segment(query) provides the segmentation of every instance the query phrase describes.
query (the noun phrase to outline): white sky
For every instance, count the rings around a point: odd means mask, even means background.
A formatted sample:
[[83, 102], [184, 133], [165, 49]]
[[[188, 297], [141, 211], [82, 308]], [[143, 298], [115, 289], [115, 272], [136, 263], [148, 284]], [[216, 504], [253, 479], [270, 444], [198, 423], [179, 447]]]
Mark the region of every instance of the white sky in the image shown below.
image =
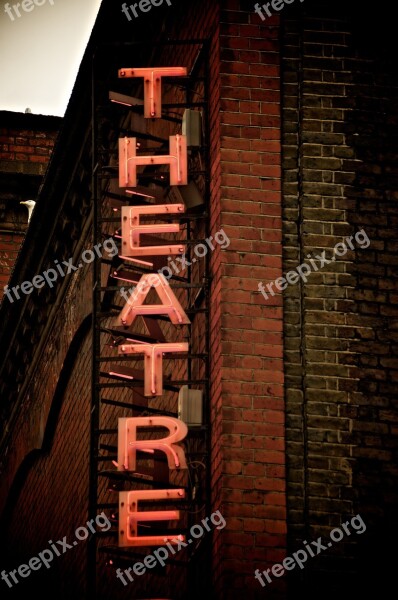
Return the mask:
[[[18, 4], [15, 0], [9, 2], [10, 9], [14, 22], [5, 11], [6, 2], [0, 0], [0, 109], [24, 113], [27, 106], [36, 114], [63, 116], [67, 106], [81, 60], [92, 30], [100, 5], [102, 0], [35, 0], [39, 3], [43, 2], [43, 6], [37, 6], [33, 0], [20, 0], [19, 6], [20, 18], [12, 7]], [[28, 7], [34, 6], [31, 12], [24, 12], [21, 3]]]

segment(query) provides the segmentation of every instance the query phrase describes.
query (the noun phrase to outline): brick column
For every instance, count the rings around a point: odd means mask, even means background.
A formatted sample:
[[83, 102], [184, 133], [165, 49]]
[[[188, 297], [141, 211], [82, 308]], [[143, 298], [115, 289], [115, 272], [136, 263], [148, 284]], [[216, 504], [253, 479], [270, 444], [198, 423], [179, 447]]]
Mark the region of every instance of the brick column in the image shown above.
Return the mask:
[[[282, 560], [285, 555], [286, 540], [284, 400], [283, 387], [282, 297], [278, 294], [266, 301], [258, 291], [258, 282], [268, 283], [282, 275], [280, 88], [278, 24], [276, 17], [264, 26], [256, 15], [238, 2], [224, 2], [221, 17], [220, 117], [221, 151], [220, 224], [231, 240], [230, 246], [220, 253], [219, 284], [214, 290], [220, 301], [219, 327], [220, 333], [219, 386], [213, 385], [213, 459], [219, 461], [218, 472], [213, 471], [214, 484], [222, 500], [222, 510], [228, 524], [218, 539], [218, 593], [220, 598], [263, 598], [264, 590], [254, 576], [255, 568], [263, 570]], [[272, 587], [273, 592], [279, 590], [280, 581], [276, 580]]]

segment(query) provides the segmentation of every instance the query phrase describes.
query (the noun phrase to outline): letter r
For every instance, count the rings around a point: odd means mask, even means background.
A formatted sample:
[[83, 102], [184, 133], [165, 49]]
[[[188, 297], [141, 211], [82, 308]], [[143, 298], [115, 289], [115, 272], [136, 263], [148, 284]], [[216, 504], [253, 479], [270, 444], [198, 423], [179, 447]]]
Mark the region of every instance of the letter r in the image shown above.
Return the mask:
[[[173, 417], [161, 416], [154, 416], [152, 417], [143, 417], [119, 418], [118, 423], [118, 471], [136, 471], [136, 454], [139, 450], [153, 454], [156, 449], [165, 453], [168, 460], [169, 469], [187, 469], [187, 464], [183, 448], [175, 444], [186, 437], [188, 430], [187, 425], [182, 421]], [[140, 427], [163, 427], [168, 430], [169, 435], [159, 439], [137, 439], [137, 429]]]

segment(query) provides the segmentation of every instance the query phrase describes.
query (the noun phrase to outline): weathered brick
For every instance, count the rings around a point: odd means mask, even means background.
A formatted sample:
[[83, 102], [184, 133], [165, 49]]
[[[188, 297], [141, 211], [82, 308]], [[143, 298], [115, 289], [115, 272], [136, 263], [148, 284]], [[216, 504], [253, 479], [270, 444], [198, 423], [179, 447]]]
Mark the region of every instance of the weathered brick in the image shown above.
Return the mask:
[[[366, 43], [361, 52], [354, 52], [351, 42], [355, 37], [351, 22], [342, 20], [330, 27], [330, 14], [325, 4], [302, 21], [293, 18], [285, 22], [285, 35], [292, 36], [292, 45], [283, 49], [284, 95], [282, 100], [284, 121], [284, 271], [294, 268], [307, 254], [325, 250], [327, 259], [332, 246], [363, 228], [371, 241], [368, 250], [353, 241], [355, 248], [295, 286], [297, 303], [287, 303], [294, 290], [288, 289], [284, 294], [285, 318], [285, 373], [287, 385], [288, 521], [291, 539], [300, 534], [308, 541], [308, 526], [320, 535], [323, 517], [332, 523], [331, 512], [337, 516], [337, 525], [349, 514], [358, 512], [376, 528], [383, 528], [382, 512], [391, 513], [396, 494], [390, 497], [382, 491], [397, 483], [397, 473], [387, 468], [393, 436], [378, 410], [392, 405], [394, 384], [394, 334], [386, 336], [386, 319], [396, 317], [395, 305], [389, 296], [394, 287], [393, 276], [384, 266], [395, 264], [396, 252], [388, 246], [397, 213], [396, 205], [387, 204], [385, 198], [394, 196], [397, 187], [396, 139], [388, 150], [384, 140], [396, 131], [396, 110], [397, 82], [391, 61], [386, 61], [381, 68], [374, 55], [364, 62]], [[322, 589], [326, 578], [335, 595], [343, 592], [344, 565], [336, 572], [332, 557], [325, 556]], [[385, 77], [393, 81], [392, 102], [381, 123], [377, 117], [385, 92], [382, 87], [366, 88], [370, 80], [374, 86]], [[353, 553], [361, 554], [361, 540], [352, 538], [339, 549], [347, 561]], [[371, 495], [376, 495], [381, 516], [375, 516]], [[308, 589], [313, 590], [315, 566], [308, 576]], [[387, 179], [381, 174], [386, 163], [393, 178]], [[296, 75], [301, 66], [303, 79], [300, 89]], [[375, 409], [370, 414], [360, 412], [359, 407]], [[350, 85], [350, 94], [345, 94], [343, 82]], [[367, 96], [360, 100], [358, 94], [366, 89]]]

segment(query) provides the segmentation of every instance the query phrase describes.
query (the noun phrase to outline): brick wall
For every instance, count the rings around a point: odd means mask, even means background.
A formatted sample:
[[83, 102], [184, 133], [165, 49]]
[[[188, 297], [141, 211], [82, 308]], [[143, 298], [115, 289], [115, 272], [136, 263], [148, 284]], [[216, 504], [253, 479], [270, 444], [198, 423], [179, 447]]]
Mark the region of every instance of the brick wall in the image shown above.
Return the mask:
[[[186, 553], [180, 552], [178, 558], [179, 563], [169, 564], [164, 568], [157, 569], [134, 582], [134, 591], [138, 598], [141, 594], [179, 598], [192, 597], [199, 598], [209, 593], [212, 583], [211, 545], [207, 534], [203, 539], [188, 564]], [[211, 128], [217, 127], [218, 117], [217, 103], [219, 62], [218, 45], [218, 4], [193, 2], [188, 7], [184, 2], [174, 3], [174, 10], [165, 14], [165, 29], [169, 40], [191, 38], [209, 41], [211, 62], [210, 68], [214, 77], [211, 82], [210, 98]], [[198, 57], [201, 43], [181, 46], [167, 46], [159, 50], [154, 61], [158, 64], [184, 65], [189, 73], [197, 60], [200, 65]], [[204, 324], [204, 320], [191, 315], [193, 342], [190, 350], [193, 354], [206, 352], [207, 334]], [[202, 432], [201, 438], [197, 443], [187, 440], [185, 448], [190, 471], [192, 475], [191, 461], [199, 460], [203, 451], [203, 461], [208, 461], [205, 451], [204, 436]], [[183, 510], [177, 527], [183, 527], [197, 523], [211, 512], [196, 504], [189, 515]], [[172, 130], [168, 122], [148, 121], [143, 126], [152, 134], [166, 138], [170, 133], [180, 131], [180, 125], [173, 125]], [[150, 407], [177, 412], [176, 394], [165, 391], [161, 397], [150, 400]], [[104, 570], [100, 576], [99, 586], [104, 597], [113, 597], [115, 592], [115, 570], [113, 567], [109, 576]], [[179, 101], [184, 102], [184, 96], [176, 86], [164, 87], [162, 99], [163, 103]], [[165, 362], [164, 369], [172, 374], [172, 379], [183, 379], [188, 377], [183, 364]], [[192, 239], [204, 239], [204, 224], [199, 220], [190, 224], [190, 234]], [[120, 400], [131, 401], [131, 390], [107, 390], [107, 397]], [[118, 416], [132, 416], [132, 411], [112, 410], [104, 426], [114, 427]], [[161, 323], [166, 337], [170, 341], [183, 333], [177, 331], [173, 324]], [[170, 482], [184, 486], [189, 484], [186, 472], [171, 474]], [[201, 100], [204, 96], [204, 85], [199, 83], [191, 86], [192, 98]], [[216, 212], [216, 198], [219, 182], [211, 183], [211, 213]], [[192, 377], [200, 379], [204, 374], [197, 362], [193, 366]], [[184, 307], [187, 302], [187, 296], [184, 291], [173, 288]], [[212, 499], [214, 509], [220, 509], [220, 496], [214, 493]], [[131, 586], [125, 589], [118, 589], [118, 595], [129, 597], [131, 593]], [[217, 221], [211, 216], [210, 232], [214, 234], [217, 230]], [[210, 259], [214, 265], [218, 264], [215, 250]], [[211, 161], [217, 161], [218, 156], [211, 151]], [[195, 180], [201, 190], [203, 181], [199, 178]], [[125, 558], [124, 567], [130, 566], [132, 561]], [[192, 450], [192, 445], [195, 445], [193, 458], [189, 454]], [[211, 141], [212, 148], [216, 146], [212, 134]], [[137, 367], [142, 369], [142, 362], [138, 362]], [[211, 274], [218, 269], [212, 266]], [[204, 487], [199, 493], [205, 493]], [[187, 341], [181, 337], [179, 341]]]
[[[51, 547], [49, 540], [54, 541], [62, 557], [55, 556], [50, 568], [31, 573], [27, 579], [17, 576], [19, 582], [10, 589], [2, 582], [4, 597], [17, 598], [29, 593], [43, 594], [43, 590], [57, 590], [57, 597], [67, 600], [73, 594], [82, 598], [86, 588], [86, 567], [87, 541], [81, 541], [63, 555], [61, 546], [57, 542], [66, 536], [68, 544], [73, 544], [77, 527], [84, 526], [88, 519], [87, 501], [90, 410], [91, 380], [91, 337], [88, 319], [78, 332], [68, 353], [70, 342], [68, 331], [54, 331], [48, 342], [44, 357], [42, 369], [38, 370], [29, 395], [26, 399], [26, 410], [19, 420], [19, 436], [14, 439], [16, 448], [23, 447], [21, 436], [36, 437], [36, 446], [40, 448], [44, 436], [43, 448], [26, 457], [14, 482], [11, 498], [15, 498], [15, 509], [10, 514], [7, 536], [7, 551], [1, 558], [2, 567], [9, 571], [29, 562], [32, 557]], [[74, 311], [76, 316], [81, 315], [66, 303], [59, 315], [72, 325]], [[48, 422], [43, 408], [37, 401], [38, 397], [51, 398], [51, 411]], [[78, 307], [85, 297], [76, 295], [80, 285], [71, 296], [76, 301], [74, 308]], [[36, 401], [36, 409], [31, 409], [31, 403]], [[54, 353], [58, 354], [59, 360], [54, 360]], [[90, 303], [86, 297], [86, 306]]]
[[[254, 577], [255, 567], [263, 569], [281, 559], [285, 547], [284, 432], [282, 347], [282, 301], [276, 297], [271, 307], [264, 307], [256, 285], [271, 272], [276, 277], [281, 274], [281, 210], [278, 24], [276, 19], [269, 28], [258, 24], [247, 3], [227, 2], [223, 7], [219, 32], [217, 6], [210, 2], [195, 20], [199, 4], [192, 5], [192, 14], [180, 9], [179, 31], [185, 36], [207, 37], [212, 39], [210, 106], [211, 134], [211, 192], [210, 229], [212, 233], [223, 227], [231, 241], [230, 247], [222, 251], [218, 248], [211, 257], [212, 301], [210, 330], [212, 361], [211, 404], [212, 414], [212, 507], [221, 509], [228, 526], [214, 535], [213, 559], [215, 598], [261, 597], [262, 591]], [[85, 510], [84, 489], [87, 483], [87, 435], [85, 415], [87, 411], [87, 354], [90, 349], [88, 342], [80, 349], [60, 402], [60, 415], [48, 455], [36, 457], [10, 521], [10, 541], [19, 551], [13, 554], [9, 567], [45, 545], [45, 531], [63, 537], [62, 521], [55, 523], [51, 505], [41, 503], [44, 518], [33, 518], [38, 502], [36, 491], [42, 483], [45, 493], [50, 479], [54, 488], [53, 501], [59, 502], [66, 514], [65, 523], [70, 529], [75, 514], [74, 498], [79, 498], [79, 525], [84, 524]], [[60, 315], [61, 328], [53, 328], [44, 360], [40, 363], [25, 403], [25, 409], [36, 407], [33, 430], [29, 431], [29, 416], [21, 417], [20, 436], [40, 436], [55, 389], [56, 377], [66, 356], [65, 340], [71, 340], [88, 305], [89, 286], [83, 292], [84, 278], [80, 272], [74, 290], [82, 293], [82, 301], [69, 295]], [[83, 549], [79, 549], [59, 563], [51, 584], [62, 596], [64, 583], [71, 576], [71, 586], [77, 587], [82, 568], [73, 571]], [[107, 576], [105, 564], [101, 582], [104, 598], [115, 592], [114, 576]], [[62, 453], [60, 442], [73, 439], [73, 451]], [[163, 588], [172, 591], [173, 580], [163, 581]], [[29, 532], [24, 531], [19, 518], [30, 523]], [[106, 425], [113, 428], [116, 416], [114, 411]], [[120, 596], [130, 594], [120, 586]], [[75, 389], [86, 390], [76, 398]], [[186, 56], [184, 62], [189, 63], [194, 57]], [[57, 360], [52, 359], [51, 352], [56, 352]]]
[[18, 255], [19, 249], [23, 240], [23, 234], [18, 233], [3, 231], [0, 234], [0, 301], [3, 297], [4, 293], [4, 286], [6, 286], [9, 280], [10, 275]]
[[[367, 525], [367, 533], [346, 538], [293, 574], [288, 594], [295, 597], [299, 591], [311, 598], [384, 591], [384, 581], [392, 587], [394, 544], [398, 528], [396, 515], [397, 491], [396, 317], [397, 283], [397, 130], [398, 85], [391, 53], [386, 52], [376, 18], [350, 19], [343, 2], [326, 7], [306, 1], [302, 18], [295, 18], [295, 7], [284, 8], [282, 34], [283, 178], [281, 174], [280, 53], [280, 27], [275, 16], [262, 24], [249, 2], [226, 0], [221, 3], [220, 26], [215, 3], [193, 3], [188, 14], [183, 2], [168, 23], [184, 36], [211, 37], [211, 232], [223, 227], [232, 242], [228, 249], [211, 254], [212, 296], [211, 320], [212, 503], [227, 519], [227, 527], [213, 536], [214, 597], [223, 599], [285, 597], [286, 574], [264, 590], [254, 578], [255, 569], [265, 570], [308, 541], [329, 535], [330, 530], [359, 513]], [[14, 510], [8, 512], [5, 568], [13, 568], [47, 546], [48, 539], [72, 535], [75, 527], [84, 524], [87, 512], [90, 337], [85, 337], [84, 320], [90, 310], [91, 284], [88, 271], [81, 270], [65, 293], [15, 424], [16, 433], [1, 460], [10, 466], [1, 484], [9, 484], [14, 470], [32, 447], [39, 449], [45, 437], [44, 453], [29, 456], [13, 488]], [[269, 283], [307, 258], [325, 250], [329, 259], [334, 245], [363, 227], [371, 241], [369, 248], [356, 247], [300, 283], [286, 287], [283, 300], [279, 293], [266, 300], [258, 293], [258, 282]], [[42, 176], [50, 146], [24, 128], [0, 131], [11, 139], [2, 143], [1, 170], [14, 177], [16, 164], [22, 175]], [[46, 570], [33, 575], [13, 591], [53, 588], [61, 599], [84, 589], [85, 543]], [[89, 176], [88, 148], [82, 153], [87, 159], [76, 174], [64, 221], [76, 232], [76, 211], [84, 204], [78, 183]], [[101, 572], [103, 597], [131, 597], [131, 588], [124, 589], [105, 566]], [[174, 592], [171, 570], [156, 574], [159, 588]], [[61, 223], [51, 241], [54, 257], [63, 234]], [[285, 456], [287, 463], [288, 545], [286, 549]], [[117, 412], [109, 413], [109, 428], [114, 426]], [[151, 591], [143, 581], [139, 589], [145, 596]], [[88, 219], [86, 205], [80, 220]], [[285, 455], [285, 400], [287, 451]]]
[[[282, 316], [282, 301], [279, 297], [266, 307], [258, 291], [258, 281], [281, 276], [282, 270], [281, 171], [279, 31], [279, 21], [275, 16], [264, 26], [247, 2], [222, 2], [220, 47], [221, 51], [221, 113], [221, 180], [220, 221], [231, 241], [231, 245], [221, 256], [220, 299], [221, 351], [221, 386], [219, 395], [212, 398], [220, 407], [218, 422], [222, 431], [220, 446], [222, 461], [221, 489], [223, 513], [227, 520], [227, 528], [222, 532], [220, 552], [222, 561], [219, 598], [262, 598], [265, 592], [254, 578], [255, 568], [262, 570], [281, 560], [285, 552], [285, 471]], [[270, 593], [278, 593], [284, 585], [277, 581]]]
[[57, 131], [38, 131], [30, 129], [21, 129], [23, 130], [5, 127], [0, 128], [0, 161], [17, 161], [47, 164], [50, 158], [52, 150], [54, 146], [57, 135]]
[[[221, 444], [222, 434], [222, 386], [221, 367], [222, 363], [221, 348], [221, 251], [218, 246], [210, 258], [211, 289], [209, 345], [211, 354], [210, 369], [210, 411], [211, 433], [211, 476], [212, 508], [217, 510], [221, 505], [223, 461]], [[219, 231], [221, 226], [220, 211], [221, 158], [220, 153], [220, 49], [220, 25], [214, 37], [214, 46], [211, 53], [210, 78], [210, 129], [212, 133], [210, 140], [210, 158], [211, 162], [210, 177], [210, 194], [211, 198], [210, 225], [210, 232]], [[215, 530], [213, 534], [212, 563], [214, 592], [218, 592], [222, 585], [222, 571], [223, 567], [222, 558], [222, 531]], [[219, 24], [220, 17], [219, 12], [216, 18]]]
[[[75, 359], [63, 383], [57, 397], [57, 375], [68, 360], [68, 348], [91, 306], [91, 282], [88, 271], [80, 271], [73, 279], [68, 297], [64, 299], [50, 333], [46, 348], [37, 367], [24, 402], [25, 413], [18, 419], [15, 427], [20, 432], [15, 435], [7, 458], [13, 470], [33, 443], [38, 450], [20, 470], [21, 486], [14, 490], [15, 508], [9, 510], [10, 517], [7, 523], [7, 540], [13, 550], [5, 564], [6, 568], [13, 568], [47, 546], [46, 537], [61, 539], [65, 535], [73, 538], [73, 528], [84, 524], [87, 512], [88, 486], [88, 438], [90, 390], [90, 370], [88, 361], [92, 351], [89, 337], [72, 346]], [[131, 597], [132, 593], [139, 596], [151, 593], [183, 598], [187, 585], [187, 570], [170, 565], [152, 572], [150, 577], [142, 578], [132, 586], [126, 588], [115, 578], [114, 567], [109, 568], [108, 554], [99, 553], [99, 582], [100, 598]], [[11, 591], [10, 596], [27, 588], [38, 591], [44, 585], [61, 597], [69, 598], [71, 593], [84, 594], [85, 542], [54, 565], [50, 578], [44, 573]], [[195, 19], [195, 37], [211, 39], [213, 46], [217, 49], [218, 37], [216, 12], [218, 7], [210, 2], [200, 19]], [[194, 19], [181, 2], [178, 32], [185, 38], [192, 36], [191, 25]], [[118, 416], [131, 416], [131, 411], [112, 408], [104, 414], [103, 427], [116, 428]], [[182, 57], [172, 56], [172, 64], [185, 64], [189, 69], [196, 59], [197, 47], [192, 47], [190, 51], [178, 49]], [[75, 205], [79, 200], [74, 185], [80, 173], [72, 178], [66, 207], [69, 217], [76, 218]], [[106, 478], [101, 478], [101, 492], [105, 501], [114, 502], [117, 497]], [[108, 390], [107, 398], [131, 401], [132, 391], [128, 387], [123, 392], [119, 389]], [[40, 452], [43, 429], [53, 419], [50, 441]], [[219, 53], [212, 54], [212, 71], [216, 78], [219, 68]], [[188, 573], [198, 579], [198, 586], [206, 587], [209, 580], [203, 579], [203, 568], [201, 573]], [[219, 81], [215, 78], [212, 84], [212, 95], [217, 96]], [[218, 105], [214, 100], [213, 120], [218, 119]], [[160, 402], [170, 410], [176, 410], [176, 406], [167, 406], [168, 397]], [[60, 508], [60, 519], [56, 521], [55, 504]], [[58, 404], [58, 414], [53, 414], [52, 404]], [[206, 341], [206, 332], [202, 330], [200, 340]], [[22, 525], [27, 521], [31, 524], [27, 531]], [[198, 4], [191, 9], [198, 12]], [[42, 513], [37, 516], [38, 506]], [[185, 580], [180, 577], [183, 570]]]
[[397, 285], [396, 228], [398, 223], [397, 194], [397, 129], [398, 81], [390, 49], [386, 15], [367, 15], [363, 10], [352, 14], [341, 4], [307, 3], [303, 20], [289, 15], [284, 24], [283, 39], [284, 273], [296, 267], [310, 256], [324, 251], [330, 260], [335, 245], [363, 228], [370, 240], [370, 247], [354, 242], [355, 247], [303, 281], [288, 287], [284, 296], [285, 317], [288, 486], [288, 508], [289, 552], [301, 546], [302, 542], [328, 536], [331, 530], [359, 513], [368, 527], [365, 533], [348, 537], [308, 563], [301, 573], [292, 573], [292, 595], [299, 591], [310, 597], [332, 597], [373, 592], [386, 596], [393, 583], [392, 546], [398, 531], [396, 514], [397, 492], [397, 363], [395, 357], [397, 347], [396, 316]]
[[41, 180], [51, 156], [60, 125], [61, 119], [54, 117], [46, 117], [29, 114], [23, 114], [0, 111], [0, 302], [3, 296], [3, 288], [7, 284], [26, 231], [28, 213], [26, 207], [19, 205], [20, 201], [36, 198]]

